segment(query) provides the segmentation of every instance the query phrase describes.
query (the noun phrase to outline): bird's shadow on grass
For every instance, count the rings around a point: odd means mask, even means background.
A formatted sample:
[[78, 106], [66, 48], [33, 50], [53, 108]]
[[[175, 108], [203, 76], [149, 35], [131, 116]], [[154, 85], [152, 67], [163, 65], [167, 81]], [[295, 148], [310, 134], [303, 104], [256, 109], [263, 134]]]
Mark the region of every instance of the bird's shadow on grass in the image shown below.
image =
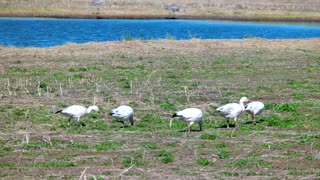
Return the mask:
[[[197, 130], [191, 129], [191, 132], [201, 132], [203, 130]], [[177, 132], [188, 132], [188, 129], [184, 130], [180, 130]]]
[[[229, 128], [231, 129], [236, 127], [235, 126], [234, 124], [229, 124]], [[227, 125], [222, 125], [218, 128], [222, 128], [227, 129]]]
[[[262, 123], [267, 120], [264, 119], [260, 119], [256, 121], [256, 124]], [[246, 121], [248, 122], [243, 123], [247, 125], [248, 124], [254, 124], [253, 121]]]
[[130, 125], [124, 122], [124, 121], [115, 120], [112, 122], [115, 122], [115, 124], [120, 123], [120, 127], [118, 128], [123, 128], [134, 127], [134, 125], [131, 125], [130, 123]]

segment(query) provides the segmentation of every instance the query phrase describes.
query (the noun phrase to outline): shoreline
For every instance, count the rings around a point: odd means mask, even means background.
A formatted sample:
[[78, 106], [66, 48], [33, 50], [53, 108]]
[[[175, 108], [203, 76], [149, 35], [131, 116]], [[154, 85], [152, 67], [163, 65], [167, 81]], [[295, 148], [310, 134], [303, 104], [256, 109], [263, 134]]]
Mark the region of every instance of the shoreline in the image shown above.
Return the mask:
[[171, 17], [159, 15], [104, 15], [94, 15], [96, 14], [88, 15], [41, 15], [23, 14], [25, 15], [17, 14], [0, 14], [0, 18], [43, 18], [66, 19], [146, 19], [144, 20], [153, 19], [174, 19], [197, 20], [208, 20], [227, 21], [231, 21], [264, 22], [290, 22], [313, 23], [319, 23], [320, 19], [308, 18], [266, 18], [252, 17], [218, 16], [212, 16], [190, 15], [178, 15], [174, 17]]

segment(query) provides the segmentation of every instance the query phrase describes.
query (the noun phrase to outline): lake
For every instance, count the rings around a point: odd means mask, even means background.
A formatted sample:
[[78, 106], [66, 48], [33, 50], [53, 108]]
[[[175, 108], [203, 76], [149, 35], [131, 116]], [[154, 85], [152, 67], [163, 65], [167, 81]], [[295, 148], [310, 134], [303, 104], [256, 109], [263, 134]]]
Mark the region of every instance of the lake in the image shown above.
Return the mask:
[[67, 43], [84, 43], [93, 41], [98, 42], [126, 40], [139, 39], [172, 39], [181, 40], [194, 38], [205, 39], [232, 39], [255, 38], [277, 39], [298, 38], [309, 38], [320, 37], [320, 24], [304, 24], [282, 23], [235, 22], [221, 21], [197, 20], [181, 20], [177, 19], [173, 20], [168, 19], [164, 20], [121, 20], [81, 19], [52, 19], [30, 18], [0, 18], [0, 44], [5, 46], [28, 47], [47, 47], [66, 44]]

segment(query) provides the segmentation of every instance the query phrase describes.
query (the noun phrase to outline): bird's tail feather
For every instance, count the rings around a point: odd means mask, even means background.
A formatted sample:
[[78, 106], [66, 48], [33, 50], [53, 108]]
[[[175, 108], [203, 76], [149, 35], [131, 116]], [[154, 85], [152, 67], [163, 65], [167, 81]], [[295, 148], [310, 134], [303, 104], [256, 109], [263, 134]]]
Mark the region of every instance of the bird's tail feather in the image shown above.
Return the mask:
[[178, 113], [174, 113], [172, 116], [172, 118], [177, 117], [181, 117], [183, 116], [176, 114]]
[[57, 114], [62, 112], [64, 110], [59, 110], [55, 112]]

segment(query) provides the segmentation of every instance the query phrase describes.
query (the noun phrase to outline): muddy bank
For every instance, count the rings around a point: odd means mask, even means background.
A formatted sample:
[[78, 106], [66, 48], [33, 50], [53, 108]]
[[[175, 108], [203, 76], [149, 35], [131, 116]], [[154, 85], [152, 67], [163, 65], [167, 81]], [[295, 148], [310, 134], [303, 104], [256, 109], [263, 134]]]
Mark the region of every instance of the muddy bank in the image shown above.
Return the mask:
[[282, 22], [320, 22], [320, 18], [309, 18], [299, 17], [289, 18], [291, 17], [282, 18], [252, 17], [246, 16], [242, 17], [234, 16], [215, 16], [193, 15], [179, 15], [175, 16], [157, 15], [107, 15], [87, 14], [65, 15], [49, 15], [45, 14], [45, 15], [23, 14], [0, 14], [0, 17], [18, 17], [27, 18], [31, 17], [38, 18], [47, 18], [70, 19], [176, 19], [199, 20], [215, 20], [238, 21], [259, 21]]

